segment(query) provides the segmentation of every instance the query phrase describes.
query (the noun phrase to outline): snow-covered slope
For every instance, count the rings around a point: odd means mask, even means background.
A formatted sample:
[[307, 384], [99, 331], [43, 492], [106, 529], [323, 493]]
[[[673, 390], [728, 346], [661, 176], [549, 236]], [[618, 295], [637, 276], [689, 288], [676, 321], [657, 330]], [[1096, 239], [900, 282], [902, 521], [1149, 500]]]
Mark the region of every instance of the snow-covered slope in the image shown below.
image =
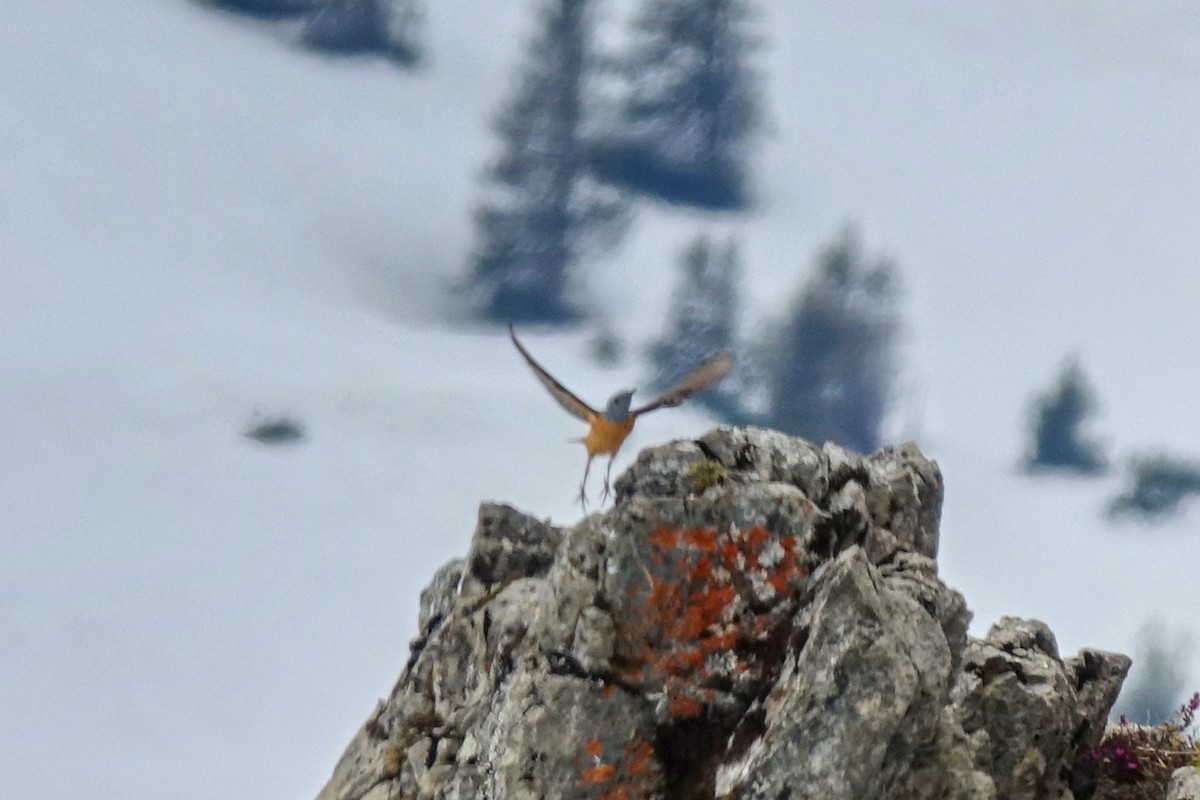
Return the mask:
[[[446, 324], [444, 292], [468, 253], [474, 178], [491, 145], [484, 119], [503, 95], [529, 17], [525, 2], [444, 1], [430, 8], [432, 66], [415, 77], [374, 61], [328, 62], [290, 49], [269, 31], [184, 2], [13, 0], [0, 31], [0, 375], [0, 786], [9, 797], [303, 797], [315, 793], [349, 736], [398, 672], [415, 625], [417, 592], [436, 566], [465, 549], [479, 499], [496, 499], [568, 523], [582, 461], [577, 427], [540, 392], [498, 331], [460, 331]], [[1159, 445], [1200, 453], [1197, 364], [1200, 230], [1192, 223], [1200, 166], [1189, 140], [1197, 124], [1195, 26], [1169, 3], [1093, 4], [1073, 15], [1033, 3], [927, 4], [920, 13], [851, 2], [768, 11], [772, 134], [764, 144], [762, 206], [752, 219], [734, 224], [656, 210], [642, 215], [628, 244], [592, 278], [613, 325], [635, 342], [657, 329], [677, 247], [702, 223], [736, 231], [745, 239], [754, 320], [773, 309], [846, 216], [860, 220], [868, 243], [897, 257], [909, 288], [909, 359], [925, 402], [920, 439], [947, 474], [943, 574], [966, 593], [982, 626], [1006, 611], [1048, 620], [1068, 651], [1085, 644], [1128, 650], [1143, 619], [1162, 613], [1176, 631], [1195, 629], [1189, 605], [1197, 513], [1152, 531], [1106, 525], [1098, 513], [1113, 482], [1036, 481], [1013, 474], [1026, 402], [1068, 349], [1080, 349], [1107, 406], [1106, 427], [1120, 449]], [[530, 336], [530, 347], [570, 385], [596, 400], [639, 379], [636, 363], [606, 373], [585, 359], [584, 336]], [[239, 435], [256, 412], [301, 418], [310, 437], [296, 446], [264, 448]], [[682, 408], [640, 423], [619, 465], [641, 446], [706, 429], [703, 416]]]

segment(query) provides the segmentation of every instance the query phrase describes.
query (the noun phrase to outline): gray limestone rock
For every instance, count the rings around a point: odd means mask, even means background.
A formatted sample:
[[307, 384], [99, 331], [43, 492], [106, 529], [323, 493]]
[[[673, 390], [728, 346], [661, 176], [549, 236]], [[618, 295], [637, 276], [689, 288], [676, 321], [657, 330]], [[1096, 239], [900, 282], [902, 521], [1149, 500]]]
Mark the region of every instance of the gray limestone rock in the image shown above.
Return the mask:
[[[785, 656], [778, 681], [763, 701], [761, 729], [745, 752], [725, 762], [718, 774], [716, 795], [740, 798], [836, 798], [897, 797], [904, 786], [912, 797], [976, 796], [961, 791], [960, 784], [987, 787], [986, 776], [975, 774], [965, 737], [955, 735], [952, 718], [944, 715], [954, 678], [953, 657], [943, 620], [950, 626], [954, 641], [964, 638], [968, 615], [961, 597], [938, 582], [928, 559], [903, 564], [885, 574], [869, 562], [863, 549], [854, 546], [814, 575], [815, 597], [796, 619], [798, 638]], [[926, 777], [920, 782], [908, 778], [918, 770]]]
[[1069, 792], [1081, 751], [1096, 744], [1104, 726], [1104, 721], [1131, 663], [1126, 656], [1085, 649], [1077, 659], [1061, 660], [1054, 635], [1042, 622], [1003, 617], [992, 627], [984, 640], [969, 640], [953, 696], [965, 733], [978, 735], [987, 770], [995, 782], [1000, 797], [1014, 800], [1071, 796]]
[[1050, 631], [1039, 622], [1003, 619], [982, 642], [966, 636], [970, 615], [963, 597], [939, 581], [936, 562], [943, 483], [937, 467], [910, 444], [864, 456], [754, 428], [721, 428], [697, 440], [647, 449], [617, 481], [615, 507], [561, 529], [502, 505], [484, 504], [468, 555], [440, 570], [422, 596], [419, 631], [400, 679], [348, 746], [319, 800], [530, 798], [775, 800], [896, 798], [906, 800], [1070, 797], [1072, 772], [1082, 748], [1096, 742], [1129, 660], [1092, 649], [1062, 661]]
[[1200, 774], [1195, 767], [1187, 766], [1178, 769], [1173, 773], [1169, 783], [1165, 800], [1200, 800]]

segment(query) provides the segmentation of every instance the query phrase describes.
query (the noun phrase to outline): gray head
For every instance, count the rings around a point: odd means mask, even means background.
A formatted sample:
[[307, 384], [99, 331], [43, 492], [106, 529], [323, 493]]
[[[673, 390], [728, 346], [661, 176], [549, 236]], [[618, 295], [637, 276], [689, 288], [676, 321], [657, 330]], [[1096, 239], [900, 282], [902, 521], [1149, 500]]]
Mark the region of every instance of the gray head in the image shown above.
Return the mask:
[[607, 418], [614, 421], [623, 421], [628, 418], [632, 397], [635, 390], [617, 392], [608, 401], [605, 409], [603, 415]]

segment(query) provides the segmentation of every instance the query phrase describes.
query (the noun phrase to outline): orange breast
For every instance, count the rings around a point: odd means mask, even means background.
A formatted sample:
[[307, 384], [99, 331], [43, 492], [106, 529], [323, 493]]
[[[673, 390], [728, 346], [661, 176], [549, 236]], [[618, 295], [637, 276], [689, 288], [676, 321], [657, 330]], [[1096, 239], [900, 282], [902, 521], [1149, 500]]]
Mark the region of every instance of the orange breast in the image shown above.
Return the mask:
[[634, 426], [635, 417], [631, 416], [624, 421], [618, 422], [610, 420], [602, 415], [596, 415], [591, 419], [589, 430], [583, 441], [589, 456], [600, 454], [615, 454]]

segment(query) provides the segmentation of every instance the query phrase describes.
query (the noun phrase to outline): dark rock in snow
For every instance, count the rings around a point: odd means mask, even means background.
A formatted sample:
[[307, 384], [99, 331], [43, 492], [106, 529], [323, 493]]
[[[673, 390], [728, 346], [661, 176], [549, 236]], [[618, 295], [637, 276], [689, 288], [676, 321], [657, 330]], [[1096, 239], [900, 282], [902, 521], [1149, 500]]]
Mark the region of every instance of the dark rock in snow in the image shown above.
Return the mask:
[[251, 422], [243, 431], [243, 435], [265, 445], [275, 445], [295, 443], [304, 440], [306, 435], [305, 426], [297, 420], [288, 416], [264, 417], [256, 415]]

